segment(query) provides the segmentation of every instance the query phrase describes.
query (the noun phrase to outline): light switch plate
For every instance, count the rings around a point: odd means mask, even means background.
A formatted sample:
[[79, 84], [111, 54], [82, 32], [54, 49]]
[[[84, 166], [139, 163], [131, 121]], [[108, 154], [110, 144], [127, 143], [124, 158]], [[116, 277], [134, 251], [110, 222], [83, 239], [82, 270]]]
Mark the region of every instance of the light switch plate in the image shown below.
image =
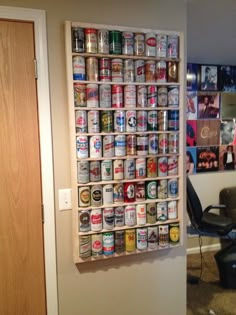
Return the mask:
[[72, 190], [70, 189], [60, 189], [58, 190], [59, 202], [59, 210], [68, 210], [72, 209]]

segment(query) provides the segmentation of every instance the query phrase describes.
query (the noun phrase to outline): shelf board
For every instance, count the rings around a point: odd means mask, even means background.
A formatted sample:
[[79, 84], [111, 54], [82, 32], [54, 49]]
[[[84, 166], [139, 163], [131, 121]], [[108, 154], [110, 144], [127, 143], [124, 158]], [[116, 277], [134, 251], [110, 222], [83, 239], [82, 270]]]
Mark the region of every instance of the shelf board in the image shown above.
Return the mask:
[[129, 159], [146, 158], [155, 157], [160, 157], [167, 156], [165, 157], [179, 156], [179, 153], [157, 153], [159, 154], [149, 155], [128, 155], [122, 156], [108, 157], [90, 158], [77, 158], [77, 161], [90, 161], [109, 160], [126, 159], [124, 160]]
[[177, 106], [176, 106], [156, 107], [109, 107], [105, 108], [97, 107], [89, 107], [85, 106], [87, 107], [74, 107], [75, 112], [76, 111], [79, 110], [94, 111], [92, 110], [105, 111], [132, 111], [132, 110], [137, 112], [138, 111], [162, 111], [179, 110], [181, 109]]
[[178, 82], [127, 82], [121, 81], [123, 82], [107, 81], [96, 81], [78, 80], [73, 80], [74, 83], [89, 84], [96, 84], [100, 85], [104, 84], [111, 85], [142, 85], [149, 86], [153, 85], [160, 86], [180, 86], [180, 83]]

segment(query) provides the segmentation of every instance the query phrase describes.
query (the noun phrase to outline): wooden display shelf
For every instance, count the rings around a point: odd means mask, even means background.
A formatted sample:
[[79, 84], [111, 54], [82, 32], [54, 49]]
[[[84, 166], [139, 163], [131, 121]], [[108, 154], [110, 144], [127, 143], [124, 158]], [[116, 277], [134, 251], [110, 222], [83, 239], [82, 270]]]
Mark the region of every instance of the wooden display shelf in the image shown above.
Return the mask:
[[130, 155], [122, 156], [108, 157], [90, 158], [77, 158], [77, 161], [88, 161], [109, 160], [126, 159], [132, 159], [143, 158], [160, 157], [164, 157], [162, 156], [168, 157], [175, 156], [179, 156], [179, 153], [159, 153], [161, 154], [151, 155]]
[[100, 85], [104, 84], [111, 85], [136, 85], [134, 86], [141, 85], [148, 86], [152, 85], [161, 86], [178, 86], [181, 84], [177, 82], [127, 82], [123, 81], [119, 82], [111, 81], [95, 81], [77, 80], [73, 80], [74, 83], [89, 84], [96, 84]]
[[168, 111], [173, 110], [177, 110], [181, 109], [177, 106], [161, 107], [123, 107], [118, 108], [112, 107], [103, 108], [97, 107], [76, 107], [75, 105], [74, 109], [75, 111], [79, 110], [94, 111], [92, 110], [105, 111], [122, 111], [120, 110], [127, 111], [132, 111], [130, 110], [139, 111], [161, 111], [166, 110]]

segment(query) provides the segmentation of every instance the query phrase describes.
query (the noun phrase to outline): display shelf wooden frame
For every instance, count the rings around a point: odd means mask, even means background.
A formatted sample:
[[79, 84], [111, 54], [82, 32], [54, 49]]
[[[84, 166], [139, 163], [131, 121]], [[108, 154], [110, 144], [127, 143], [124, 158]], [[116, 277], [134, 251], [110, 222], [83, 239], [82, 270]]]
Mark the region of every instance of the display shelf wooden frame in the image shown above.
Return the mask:
[[[148, 248], [144, 250], [135, 249], [134, 251], [130, 252], [115, 253], [109, 256], [105, 255], [94, 257], [80, 258], [80, 251], [79, 236], [86, 235], [139, 228], [143, 228], [151, 226], [159, 226], [165, 224], [177, 223], [180, 227], [180, 246], [183, 242], [183, 212], [185, 201], [184, 195], [185, 183], [184, 168], [185, 136], [184, 85], [184, 48], [183, 33], [181, 32], [118, 26], [66, 21], [65, 24], [67, 81], [69, 122], [71, 154], [71, 172], [72, 194], [72, 219], [73, 249], [74, 263], [80, 263], [90, 261], [127, 256], [140, 253], [157, 251], [163, 249], [170, 249], [179, 245], [169, 245], [164, 247], [158, 246], [154, 249]], [[75, 123], [75, 112], [78, 110], [96, 110], [100, 111], [105, 110], [113, 111], [122, 109], [125, 110], [169, 110], [173, 109], [179, 111], [179, 131], [156, 131], [136, 132], [131, 134], [145, 134], [178, 133], [179, 137], [179, 149], [177, 153], [156, 154], [155, 157], [164, 157], [176, 156], [178, 159], [178, 174], [174, 176], [170, 176], [150, 178], [128, 180], [131, 182], [158, 180], [176, 178], [178, 181], [178, 198], [154, 199], [147, 199], [143, 201], [131, 203], [116, 203], [93, 207], [79, 207], [78, 196], [78, 191], [79, 187], [103, 184], [125, 183], [127, 180], [116, 180], [93, 182], [86, 184], [79, 184], [77, 181], [77, 168], [76, 139], [80, 134], [76, 132]], [[152, 32], [157, 34], [172, 35], [179, 35], [179, 58], [163, 58], [144, 56], [116, 55], [106, 54], [76, 53], [72, 52], [71, 32], [71, 28], [78, 26], [84, 28], [104, 29], [147, 33]], [[169, 107], [147, 108], [100, 108], [78, 107], [74, 107], [74, 95], [73, 84], [74, 82], [89, 84], [89, 83], [114, 85], [113, 84], [125, 85], [129, 84], [136, 85], [144, 85], [169, 86], [173, 85], [179, 87], [179, 106], [171, 108]], [[87, 81], [73, 80], [72, 61], [72, 56], [80, 55], [86, 57], [102, 57], [141, 60], [170, 61], [174, 61], [178, 63], [178, 82], [167, 82], [163, 83], [153, 82], [117, 82]], [[93, 231], [83, 232], [79, 231], [79, 211], [87, 209], [92, 209], [108, 207], [116, 207], [122, 205], [126, 205], [155, 202], [161, 202], [163, 201], [177, 201], [177, 219], [162, 221], [158, 221], [154, 224], [150, 224], [130, 226], [115, 227], [111, 230], [102, 229], [100, 232]], [[89, 161], [106, 160], [111, 160], [141, 157], [140, 155], [134, 155], [130, 156], [122, 156], [93, 158], [89, 157], [83, 160]], [[107, 133], [101, 132], [99, 133], [85, 133], [81, 134], [89, 136], [96, 135], [103, 136], [108, 135], [126, 135], [131, 133], [125, 132], [120, 133], [116, 132]], [[153, 157], [154, 155], [147, 155], [142, 157]]]

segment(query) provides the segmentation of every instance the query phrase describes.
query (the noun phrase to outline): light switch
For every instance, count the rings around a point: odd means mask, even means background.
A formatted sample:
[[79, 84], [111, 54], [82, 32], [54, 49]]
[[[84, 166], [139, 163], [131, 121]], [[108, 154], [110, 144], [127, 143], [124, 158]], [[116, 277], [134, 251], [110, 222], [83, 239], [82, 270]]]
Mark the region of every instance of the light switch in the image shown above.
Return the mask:
[[72, 200], [71, 196], [72, 194], [72, 190], [70, 189], [59, 189], [59, 210], [68, 210], [72, 209]]

